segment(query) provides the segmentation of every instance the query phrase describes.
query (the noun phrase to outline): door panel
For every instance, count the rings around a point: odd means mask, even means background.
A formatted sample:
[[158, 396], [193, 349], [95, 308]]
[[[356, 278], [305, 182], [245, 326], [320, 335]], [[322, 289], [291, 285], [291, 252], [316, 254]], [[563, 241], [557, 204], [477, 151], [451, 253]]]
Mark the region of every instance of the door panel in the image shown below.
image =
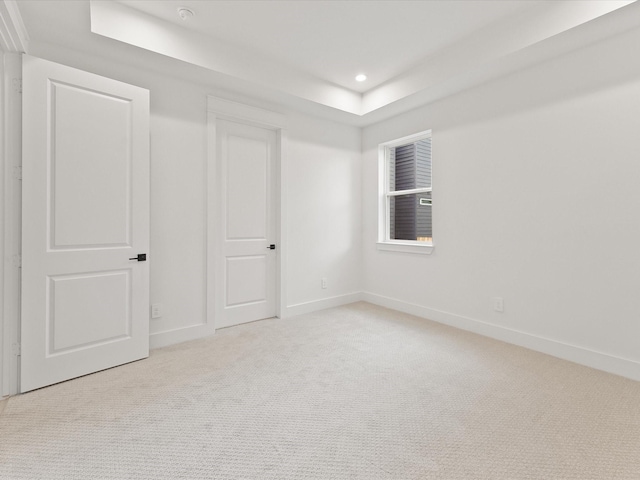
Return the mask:
[[226, 266], [227, 276], [227, 293], [226, 306], [229, 307], [243, 305], [258, 302], [266, 301], [268, 292], [267, 286], [268, 282], [268, 259], [266, 255], [257, 255], [253, 256], [246, 256], [228, 257]]
[[49, 355], [75, 350], [102, 343], [129, 338], [131, 334], [131, 320], [132, 314], [130, 306], [131, 290], [130, 270], [117, 272], [106, 272], [76, 275], [58, 276], [49, 276], [49, 285], [47, 311], [48, 327], [47, 346]]
[[50, 101], [53, 108], [50, 127], [51, 143], [49, 162], [52, 241], [51, 248], [76, 248], [102, 246], [125, 246], [130, 244], [131, 177], [131, 120], [133, 104], [131, 100], [92, 91], [74, 86], [50, 82]]
[[244, 136], [229, 134], [226, 139], [227, 143], [227, 213], [227, 240], [257, 239], [266, 240], [269, 235], [268, 221], [270, 202], [266, 201], [269, 189], [269, 168], [272, 160], [271, 156], [269, 139], [255, 139]]
[[148, 356], [148, 318], [149, 292], [148, 263], [129, 260], [139, 253], [148, 253], [149, 241], [149, 92], [144, 89], [25, 55], [23, 62], [23, 219], [21, 392], [26, 391], [143, 358]]
[[275, 242], [275, 180], [274, 171], [277, 151], [275, 131], [227, 121], [218, 120], [216, 125], [217, 137], [217, 157], [221, 174], [222, 229], [219, 240], [222, 245], [217, 289], [219, 302], [217, 328], [276, 316], [276, 250], [269, 249], [269, 245]]

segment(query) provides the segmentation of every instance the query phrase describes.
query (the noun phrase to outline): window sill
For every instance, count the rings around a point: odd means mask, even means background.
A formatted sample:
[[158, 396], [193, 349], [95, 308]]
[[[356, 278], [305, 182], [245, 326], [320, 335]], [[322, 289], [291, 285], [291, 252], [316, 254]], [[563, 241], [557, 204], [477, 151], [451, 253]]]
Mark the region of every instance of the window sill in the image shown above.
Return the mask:
[[388, 251], [418, 254], [431, 254], [434, 249], [434, 245], [430, 244], [421, 245], [413, 243], [401, 243], [381, 242], [377, 242], [377, 250]]

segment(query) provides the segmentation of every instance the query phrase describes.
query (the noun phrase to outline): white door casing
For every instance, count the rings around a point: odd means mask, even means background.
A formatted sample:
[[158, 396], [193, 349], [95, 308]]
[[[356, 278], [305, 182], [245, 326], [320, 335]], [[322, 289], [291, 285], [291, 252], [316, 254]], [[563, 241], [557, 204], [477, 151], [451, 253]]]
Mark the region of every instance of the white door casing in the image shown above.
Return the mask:
[[149, 263], [130, 259], [149, 252], [149, 92], [142, 88], [25, 55], [23, 61], [23, 200], [21, 358], [21, 392], [27, 391], [146, 357], [149, 343]]
[[216, 328], [224, 327], [275, 316], [276, 312], [277, 275], [276, 268], [277, 249], [271, 249], [271, 244], [277, 247], [276, 214], [277, 199], [276, 190], [276, 163], [278, 152], [275, 130], [219, 119], [216, 123], [216, 158], [219, 175], [219, 194], [220, 220], [218, 234], [219, 253], [216, 263], [216, 300], [217, 308]]

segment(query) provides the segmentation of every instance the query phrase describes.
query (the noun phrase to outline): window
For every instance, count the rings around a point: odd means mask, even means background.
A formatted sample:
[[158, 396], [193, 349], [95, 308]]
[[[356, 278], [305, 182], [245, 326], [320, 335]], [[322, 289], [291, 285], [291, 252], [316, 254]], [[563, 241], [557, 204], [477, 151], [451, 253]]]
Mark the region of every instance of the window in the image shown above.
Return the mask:
[[433, 248], [432, 207], [432, 175], [431, 130], [379, 145], [379, 182], [380, 190], [379, 213], [379, 238], [378, 245], [379, 249], [423, 253], [431, 253]]

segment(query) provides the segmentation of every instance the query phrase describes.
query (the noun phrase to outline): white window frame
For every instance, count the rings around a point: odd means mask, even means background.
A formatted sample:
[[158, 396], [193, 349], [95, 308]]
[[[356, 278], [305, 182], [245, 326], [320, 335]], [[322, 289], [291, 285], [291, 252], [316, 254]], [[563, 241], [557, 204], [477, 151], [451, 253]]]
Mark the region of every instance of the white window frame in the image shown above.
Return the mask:
[[434, 249], [434, 242], [423, 242], [407, 240], [395, 240], [390, 238], [390, 198], [394, 196], [417, 193], [432, 192], [433, 182], [431, 187], [397, 191], [390, 191], [389, 180], [389, 152], [393, 148], [417, 142], [424, 139], [432, 138], [432, 131], [428, 130], [380, 144], [378, 148], [378, 178], [379, 182], [378, 189], [378, 237], [377, 246], [378, 250], [424, 254], [431, 254]]

